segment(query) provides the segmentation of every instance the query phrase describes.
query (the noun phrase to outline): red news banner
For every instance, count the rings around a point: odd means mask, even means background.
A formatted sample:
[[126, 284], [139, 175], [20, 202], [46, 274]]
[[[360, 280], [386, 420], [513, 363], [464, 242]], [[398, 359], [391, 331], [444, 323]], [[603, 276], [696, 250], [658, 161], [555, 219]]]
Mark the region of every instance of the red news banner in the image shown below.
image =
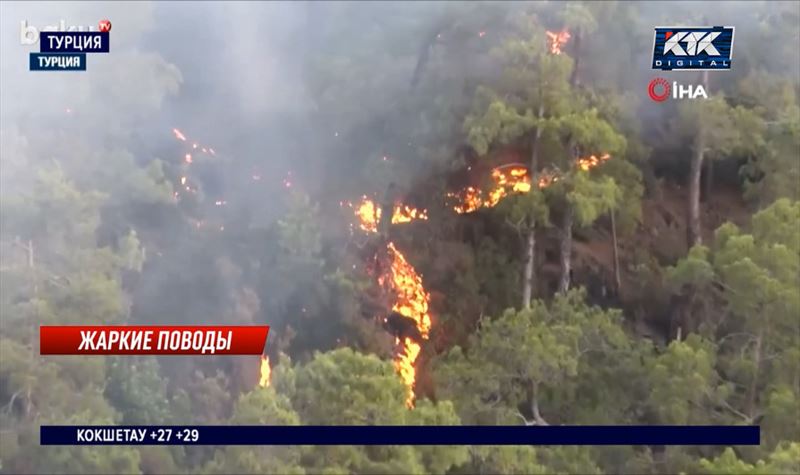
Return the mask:
[[263, 355], [269, 327], [265, 326], [40, 326], [40, 355], [202, 355], [206, 354], [229, 355]]

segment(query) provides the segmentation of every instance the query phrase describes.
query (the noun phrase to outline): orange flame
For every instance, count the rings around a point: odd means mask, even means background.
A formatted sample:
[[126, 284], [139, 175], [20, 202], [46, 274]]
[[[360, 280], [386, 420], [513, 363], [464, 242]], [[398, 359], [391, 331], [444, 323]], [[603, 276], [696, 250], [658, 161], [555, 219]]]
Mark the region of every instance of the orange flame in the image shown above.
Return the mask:
[[565, 29], [560, 32], [554, 33], [555, 32], [546, 31], [547, 38], [548, 42], [548, 47], [551, 54], [557, 55], [561, 55], [561, 47], [568, 42], [571, 37], [569, 31]]
[[392, 218], [392, 224], [405, 223], [418, 219], [423, 220], [427, 220], [428, 218], [426, 210], [421, 210], [404, 205], [395, 205]]
[[[414, 320], [419, 331], [423, 338], [427, 338], [431, 327], [431, 319], [428, 309], [430, 295], [423, 286], [421, 277], [407, 261], [403, 254], [390, 241], [388, 248], [392, 257], [391, 276], [390, 286], [397, 295], [397, 300], [393, 307], [393, 310]], [[383, 284], [386, 276], [379, 277], [379, 283]]]
[[271, 379], [271, 368], [270, 366], [269, 357], [261, 354], [260, 375], [259, 386], [266, 387], [270, 385]]
[[173, 128], [172, 131], [176, 137], [178, 139], [182, 141], [186, 141], [186, 137], [184, 135], [179, 129], [175, 128]]
[[[455, 198], [459, 201], [453, 208], [459, 214], [471, 213], [481, 208], [490, 208], [498, 204], [500, 200], [512, 193], [528, 193], [531, 189], [531, 180], [528, 174], [528, 169], [524, 166], [517, 165], [509, 167], [503, 167], [508, 170], [503, 172], [503, 168], [497, 168], [492, 171], [492, 176], [495, 186], [485, 194], [480, 190], [473, 187], [468, 187], [457, 193], [448, 193], [448, 197]], [[606, 153], [598, 157], [594, 155], [576, 160], [575, 165], [583, 171], [588, 171], [610, 159], [610, 155]], [[553, 172], [542, 171], [537, 182], [539, 188], [544, 188], [559, 180], [559, 176]]]
[[413, 390], [416, 379], [416, 369], [414, 365], [421, 351], [421, 346], [410, 338], [406, 337], [401, 344], [400, 338], [396, 339], [396, 344], [399, 350], [395, 358], [394, 365], [403, 382], [408, 389], [408, 394], [406, 400], [406, 404], [409, 408], [413, 407], [415, 396]]
[[[505, 168], [497, 168], [492, 171], [491, 177], [495, 184], [493, 188], [484, 194], [481, 190], [469, 186], [459, 193], [448, 193], [448, 196], [457, 198], [459, 202], [453, 209], [460, 214], [473, 212], [482, 207], [493, 207], [510, 193], [528, 193], [531, 189], [531, 181], [526, 167], [519, 165]], [[547, 181], [545, 177], [539, 179], [539, 187], [546, 186]]]
[[610, 155], [606, 153], [598, 157], [592, 155], [588, 157], [584, 158], [579, 158], [577, 161], [577, 165], [582, 171], [587, 171], [610, 159]]
[[[387, 247], [391, 261], [391, 269], [378, 277], [378, 283], [382, 286], [387, 285], [396, 298], [392, 310], [414, 321], [422, 339], [428, 339], [432, 323], [429, 307], [430, 295], [423, 286], [422, 278], [392, 242], [388, 242]], [[483, 207], [492, 207], [510, 193], [529, 193], [532, 187], [528, 169], [520, 165], [495, 168], [491, 174], [495, 187], [484, 196], [480, 189], [469, 187], [458, 194], [451, 193], [447, 196], [458, 196], [462, 202], [453, 208], [459, 213], [468, 213]], [[397, 351], [394, 362], [395, 368], [408, 389], [407, 406], [413, 408], [415, 396], [416, 371], [415, 364], [421, 352], [421, 344], [408, 337], [396, 338]], [[354, 211], [359, 220], [361, 229], [368, 232], [377, 232], [377, 227], [381, 214], [381, 208], [373, 201], [364, 196], [357, 206], [347, 203]], [[427, 211], [397, 204], [394, 208], [392, 219], [393, 224], [409, 222], [416, 219], [428, 220]], [[605, 154], [599, 157], [592, 156], [576, 160], [576, 165], [582, 170], [586, 171], [608, 160], [611, 155]], [[537, 183], [540, 188], [548, 186], [560, 178], [553, 173], [541, 173]], [[265, 370], [262, 362], [262, 381]]]
[[356, 209], [356, 215], [359, 219], [361, 229], [370, 232], [377, 232], [377, 225], [380, 215], [380, 209], [376, 207], [374, 202], [365, 198]]
[[[391, 241], [387, 246], [392, 261], [390, 275], [379, 276], [378, 280], [381, 285], [388, 284], [396, 298], [395, 303], [392, 310], [413, 320], [422, 338], [427, 340], [431, 326], [431, 317], [429, 311], [430, 294], [424, 288], [421, 277]], [[413, 407], [414, 399], [413, 389], [416, 379], [416, 370], [414, 365], [421, 351], [421, 346], [410, 338], [406, 337], [402, 341], [398, 338], [396, 342], [399, 348], [394, 363], [397, 370], [409, 391], [406, 402], [409, 407]]]
[[[423, 286], [421, 277], [392, 242], [388, 242], [387, 248], [391, 261], [391, 269], [378, 277], [378, 284], [388, 286], [395, 299], [392, 310], [415, 321], [417, 330], [423, 339], [427, 339], [431, 328], [431, 317], [428, 309], [430, 296]], [[416, 369], [414, 365], [421, 351], [421, 345], [410, 338], [396, 339], [397, 349], [394, 362], [395, 368], [408, 389], [407, 403], [408, 407], [413, 407], [415, 397], [413, 390], [416, 379]], [[380, 220], [381, 210], [373, 201], [363, 197], [361, 203], [355, 207], [355, 214], [359, 219], [361, 229], [370, 232], [377, 232], [377, 224]], [[416, 219], [428, 220], [426, 211], [403, 205], [395, 205], [391, 223], [406, 223]], [[352, 207], [352, 203], [347, 203]]]
[[[359, 218], [361, 230], [372, 232], [377, 232], [377, 225], [380, 220], [382, 211], [381, 208], [377, 206], [375, 202], [363, 196], [362, 201], [355, 209], [355, 215]], [[428, 219], [427, 210], [422, 210], [405, 205], [395, 205], [392, 217], [392, 224], [407, 223], [417, 219], [424, 220]], [[354, 205], [350, 204], [351, 208]]]

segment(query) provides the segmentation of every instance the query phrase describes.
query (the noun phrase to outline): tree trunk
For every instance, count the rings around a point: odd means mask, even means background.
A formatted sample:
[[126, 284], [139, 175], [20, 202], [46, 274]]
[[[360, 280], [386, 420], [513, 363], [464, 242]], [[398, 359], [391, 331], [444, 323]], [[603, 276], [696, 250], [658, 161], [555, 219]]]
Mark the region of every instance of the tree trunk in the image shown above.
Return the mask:
[[538, 383], [533, 381], [532, 386], [531, 411], [536, 425], [545, 426], [549, 425], [546, 421], [541, 415], [539, 410], [538, 399]]
[[564, 293], [569, 289], [571, 277], [571, 260], [572, 240], [573, 210], [571, 204], [567, 203], [565, 208], [562, 225], [561, 234], [560, 252], [561, 256], [561, 277], [559, 287], [559, 292]]
[[[573, 210], [571, 204], [566, 202], [562, 224], [560, 249], [561, 271], [561, 275], [558, 292], [564, 293], [569, 290], [571, 278], [571, 262], [572, 240]], [[576, 87], [578, 79], [578, 71], [580, 47], [580, 35], [576, 31], [575, 44], [575, 64], [570, 79], [571, 90]], [[572, 159], [577, 159], [579, 156], [574, 143], [570, 142], [569, 150], [573, 155]]]
[[579, 30], [574, 33], [574, 67], [570, 79], [570, 83], [573, 88], [579, 84], [578, 72], [580, 60], [581, 35]]
[[[704, 127], [701, 123], [697, 131], [690, 168], [688, 198], [688, 212], [687, 243], [689, 248], [702, 243], [700, 209], [701, 174], [706, 144], [705, 139]], [[702, 81], [705, 89], [708, 90], [708, 71], [703, 71], [702, 76]]]
[[527, 234], [526, 251], [526, 258], [524, 270], [523, 297], [522, 307], [526, 309], [530, 308], [531, 301], [533, 292], [533, 288], [535, 284], [535, 279], [534, 264], [535, 260], [534, 256], [535, 252], [535, 227], [531, 226], [528, 230]]
[[388, 240], [394, 211], [395, 203], [398, 198], [398, 192], [397, 187], [393, 181], [388, 187], [380, 206], [381, 214], [379, 219], [376, 215], [378, 231], [382, 238]]
[[[525, 263], [523, 277], [523, 295], [522, 308], [530, 308], [530, 305], [536, 283], [535, 268], [535, 248], [536, 240], [535, 233], [536, 229], [535, 225], [535, 221], [531, 218], [528, 225], [526, 240], [526, 246]], [[536, 186], [537, 181], [536, 176], [538, 165], [538, 151], [541, 134], [541, 127], [537, 126], [531, 145], [530, 173], [532, 186]], [[538, 119], [543, 118], [544, 109], [543, 104], [540, 104], [538, 112]]]
[[751, 421], [755, 418], [755, 414], [756, 398], [758, 386], [758, 382], [762, 356], [763, 328], [761, 328], [757, 337], [754, 352], [755, 352], [754, 359], [754, 373], [748, 393], [747, 413]]
[[701, 198], [701, 202], [707, 202], [710, 200], [712, 187], [713, 187], [713, 162], [710, 160], [706, 160], [705, 163], [706, 167], [705, 180], [705, 190]]
[[702, 243], [700, 213], [700, 199], [701, 173], [704, 156], [704, 152], [705, 142], [702, 131], [698, 131], [698, 137], [695, 142], [690, 168], [688, 198], [688, 212], [687, 243], [689, 248]]
[[610, 212], [611, 223], [612, 233], [613, 255], [613, 265], [615, 289], [615, 296], [619, 296], [621, 289], [621, 285], [619, 265], [618, 246], [615, 217], [615, 210], [612, 208]]

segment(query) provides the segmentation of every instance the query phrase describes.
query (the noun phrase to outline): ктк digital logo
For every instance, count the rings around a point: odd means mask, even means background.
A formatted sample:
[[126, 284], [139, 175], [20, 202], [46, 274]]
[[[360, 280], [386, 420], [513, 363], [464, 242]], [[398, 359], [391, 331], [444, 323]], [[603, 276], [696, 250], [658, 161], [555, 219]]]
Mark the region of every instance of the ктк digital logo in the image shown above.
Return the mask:
[[652, 68], [663, 70], [729, 70], [731, 66], [734, 32], [734, 27], [713, 26], [715, 27], [655, 27], [655, 33]]

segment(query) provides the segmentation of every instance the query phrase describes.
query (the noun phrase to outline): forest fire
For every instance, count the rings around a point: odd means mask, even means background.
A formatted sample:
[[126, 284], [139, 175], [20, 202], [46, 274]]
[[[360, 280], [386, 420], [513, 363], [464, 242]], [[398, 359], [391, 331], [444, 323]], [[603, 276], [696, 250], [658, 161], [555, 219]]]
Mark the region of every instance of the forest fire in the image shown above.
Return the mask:
[[423, 220], [427, 220], [428, 218], [426, 210], [421, 210], [404, 205], [395, 206], [392, 218], [392, 222], [393, 224], [410, 222], [418, 219]]
[[379, 210], [373, 201], [369, 200], [365, 197], [360, 205], [356, 209], [356, 214], [359, 219], [361, 229], [370, 232], [377, 232], [377, 224], [379, 217]]
[[260, 371], [260, 375], [259, 386], [264, 387], [269, 387], [271, 380], [271, 368], [269, 358], [268, 356], [263, 355], [261, 356]]
[[548, 43], [549, 50], [551, 54], [557, 55], [561, 55], [561, 47], [568, 42], [571, 36], [568, 30], [565, 29], [560, 32], [555, 33], [550, 31], [546, 31]]
[[186, 141], [186, 138], [182, 132], [176, 128], [173, 128], [172, 131], [176, 138], [182, 141]]
[[[479, 189], [472, 187], [468, 187], [457, 193], [448, 193], [449, 197], [457, 198], [460, 203], [453, 207], [456, 212], [460, 214], [473, 212], [482, 207], [493, 207], [511, 193], [528, 193], [531, 188], [531, 181], [526, 167], [521, 165], [515, 165], [510, 167], [499, 167], [492, 170], [491, 177], [495, 184], [493, 188], [485, 194]], [[543, 176], [539, 181], [539, 186], [544, 187], [552, 181]]]
[[[431, 317], [429, 311], [430, 294], [424, 288], [421, 277], [392, 242], [388, 242], [387, 249], [391, 268], [387, 271], [383, 271], [377, 278], [380, 285], [387, 288], [394, 297], [393, 311], [413, 321], [421, 339], [427, 339], [431, 328]], [[491, 173], [491, 179], [494, 183], [492, 189], [485, 193], [481, 190], [474, 187], [468, 187], [458, 193], [449, 193], [448, 197], [456, 197], [459, 203], [452, 208], [460, 214], [473, 212], [481, 208], [494, 207], [505, 197], [512, 193], [529, 193], [532, 187], [529, 171], [526, 166], [518, 164], [496, 167]], [[397, 351], [394, 364], [404, 383], [409, 388], [408, 405], [413, 406], [415, 396], [413, 391], [416, 380], [416, 372], [415, 363], [421, 351], [421, 345], [409, 336], [396, 336]], [[360, 204], [346, 203], [351, 207], [358, 218], [361, 229], [368, 232], [377, 232], [381, 216], [381, 208], [373, 201], [364, 196]], [[417, 219], [428, 220], [426, 211], [395, 203], [391, 224], [406, 223]], [[611, 159], [609, 154], [576, 159], [575, 165], [582, 171], [587, 171]], [[555, 172], [543, 171], [536, 181], [539, 188], [543, 188], [558, 180], [559, 176]]]
[[[491, 176], [495, 184], [494, 188], [484, 194], [481, 190], [470, 186], [459, 192], [453, 193], [448, 193], [448, 197], [455, 198], [459, 201], [453, 208], [459, 214], [471, 213], [481, 208], [490, 208], [495, 206], [505, 197], [512, 193], [528, 193], [531, 189], [531, 180], [529, 176], [527, 167], [520, 165], [514, 165], [510, 167], [500, 167], [493, 169]], [[576, 160], [575, 165], [583, 171], [588, 171], [610, 159], [610, 155], [606, 153], [598, 157], [594, 155]], [[538, 188], [544, 188], [559, 180], [559, 176], [555, 173], [550, 171], [541, 171], [537, 181]]]
[[[428, 307], [430, 296], [423, 286], [421, 278], [399, 250], [395, 246], [391, 241], [387, 246], [392, 257], [391, 276], [391, 288], [397, 295], [397, 300], [393, 307], [393, 310], [414, 320], [422, 337], [427, 339], [431, 326], [431, 318], [429, 314]], [[379, 276], [379, 283], [383, 285], [387, 276]]]
[[[421, 277], [391, 241], [387, 246], [391, 260], [390, 273], [385, 273], [377, 278], [381, 286], [387, 285], [396, 299], [392, 310], [414, 321], [421, 337], [427, 340], [431, 326], [431, 318], [428, 310], [430, 295], [424, 288]], [[413, 389], [416, 379], [416, 370], [414, 366], [422, 347], [409, 337], [399, 338], [395, 340], [399, 348], [395, 361], [395, 366], [403, 381], [409, 389], [407, 404], [412, 407], [414, 399]]]
[[[377, 225], [381, 217], [381, 208], [375, 204], [375, 202], [362, 196], [362, 201], [355, 209], [355, 213], [359, 219], [361, 229], [368, 232], [377, 232]], [[395, 205], [392, 218], [392, 224], [405, 223], [418, 219], [427, 220], [428, 218], [426, 211], [404, 205]], [[353, 207], [352, 203], [348, 203], [350, 207]]]
[[399, 338], [396, 339], [396, 344], [401, 350], [396, 357], [394, 364], [403, 382], [409, 390], [406, 401], [407, 407], [413, 407], [415, 396], [413, 390], [416, 380], [416, 369], [414, 365], [421, 351], [421, 346], [410, 338], [407, 337], [403, 339], [402, 345]]
[[[394, 303], [391, 310], [414, 321], [417, 330], [421, 338], [427, 339], [431, 328], [431, 319], [428, 308], [430, 295], [424, 288], [421, 277], [392, 242], [388, 242], [386, 248], [391, 265], [377, 277], [379, 285], [385, 288], [393, 295]], [[395, 367], [408, 390], [407, 405], [412, 408], [414, 400], [413, 390], [416, 379], [416, 369], [414, 365], [421, 351], [421, 345], [408, 336], [402, 338], [398, 336], [396, 340], [397, 350], [394, 363]], [[371, 200], [364, 197], [360, 205], [354, 207], [356, 215], [359, 219], [361, 229], [370, 232], [376, 232], [382, 210]], [[426, 211], [402, 205], [395, 205], [391, 223], [406, 223], [416, 219], [427, 219]]]
[[[392, 241], [387, 243], [387, 249], [391, 267], [378, 276], [379, 285], [387, 287], [394, 296], [392, 310], [414, 322], [420, 338], [427, 339], [431, 328], [431, 318], [428, 307], [430, 295], [424, 288], [421, 278]], [[485, 207], [493, 207], [511, 193], [528, 193], [532, 187], [529, 171], [523, 164], [496, 168], [490, 174], [495, 186], [487, 192], [470, 186], [459, 193], [448, 193], [448, 197], [457, 197], [459, 202], [454, 208], [458, 214], [469, 213]], [[394, 365], [409, 390], [408, 405], [413, 407], [416, 376], [415, 363], [421, 351], [420, 343], [407, 336], [399, 335], [396, 338], [397, 352]], [[377, 233], [382, 211], [381, 206], [364, 196], [359, 204], [347, 203], [354, 211], [359, 220], [359, 225], [362, 230], [373, 233]], [[390, 223], [395, 224], [428, 219], [427, 211], [396, 203], [395, 202]], [[560, 55], [562, 46], [571, 38], [567, 29], [557, 33], [547, 32], [549, 53]], [[270, 374], [269, 358], [262, 355], [260, 370], [260, 386], [268, 386]], [[583, 170], [587, 170], [608, 159], [608, 154], [598, 158], [593, 156], [578, 161], [578, 166]], [[558, 179], [554, 174], [542, 173], [537, 183], [540, 188], [547, 186]], [[192, 149], [215, 155], [215, 150], [192, 143]], [[186, 142], [187, 138], [179, 129], [171, 130], [177, 139]], [[184, 162], [192, 165], [192, 155], [187, 152]], [[283, 182], [288, 189], [293, 184], [287, 177]], [[226, 202], [218, 200], [214, 203], [220, 207]], [[181, 184], [186, 185], [186, 177], [181, 177]], [[253, 180], [259, 180], [261, 175], [253, 175]], [[478, 36], [485, 36], [483, 30]]]
[[[184, 173], [188, 171], [188, 167], [194, 163], [197, 158], [188, 152], [183, 155], [183, 161], [182, 159]], [[191, 149], [196, 151], [199, 147], [203, 154], [216, 155], [214, 149], [209, 147], [204, 147], [193, 142]], [[182, 131], [173, 127], [172, 132], [176, 139], [183, 142], [187, 142], [187, 137]], [[187, 178], [185, 175], [180, 177], [180, 182], [183, 188], [188, 192], [194, 192], [193, 188], [186, 186]], [[176, 199], [180, 198], [180, 193], [176, 192], [173, 194]]]
[[611, 158], [609, 154], [605, 153], [599, 157], [593, 155], [589, 157], [585, 158], [578, 158], [577, 163], [578, 167], [584, 171], [587, 171], [592, 168], [597, 166]]

